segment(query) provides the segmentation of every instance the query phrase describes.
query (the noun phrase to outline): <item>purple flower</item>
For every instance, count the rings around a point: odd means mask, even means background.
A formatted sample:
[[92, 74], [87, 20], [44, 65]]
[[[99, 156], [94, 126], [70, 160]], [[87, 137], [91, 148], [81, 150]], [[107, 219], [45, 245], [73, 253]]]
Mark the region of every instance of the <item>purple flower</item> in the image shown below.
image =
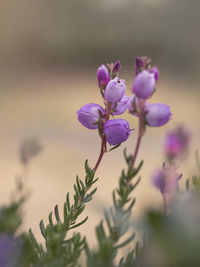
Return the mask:
[[190, 135], [188, 131], [185, 127], [180, 125], [168, 133], [165, 140], [164, 148], [167, 158], [172, 159], [182, 156], [187, 152], [190, 140]]
[[98, 68], [97, 73], [97, 77], [98, 83], [100, 88], [104, 87], [104, 89], [110, 80], [109, 72], [108, 71], [105, 65], [102, 65]]
[[121, 64], [120, 63], [119, 59], [113, 66], [112, 72], [115, 73], [119, 73]]
[[104, 124], [103, 131], [109, 144], [112, 145], [117, 145], [127, 140], [129, 136], [130, 132], [129, 124], [126, 120], [122, 119], [111, 119], [113, 120], [109, 120]]
[[[117, 104], [114, 110], [113, 112], [112, 110], [112, 115], [120, 115], [124, 113], [127, 109], [129, 97], [124, 94], [122, 98], [118, 103], [117, 101]], [[115, 107], [115, 104], [114, 105]]]
[[90, 103], [83, 106], [78, 110], [77, 114], [79, 122], [87, 128], [90, 129], [97, 129], [98, 127], [98, 122], [101, 118], [105, 112], [103, 108], [99, 105], [94, 103]]
[[156, 81], [153, 73], [148, 72], [150, 71], [144, 70], [138, 74], [135, 79], [132, 88], [132, 92], [137, 96], [141, 98], [147, 99], [148, 98], [151, 96], [155, 88]]
[[180, 178], [180, 176], [174, 168], [162, 168], [164, 169], [157, 170], [155, 174], [153, 175], [152, 180], [153, 184], [156, 188], [160, 190], [161, 194], [168, 194], [173, 191], [177, 187], [178, 181]]
[[157, 67], [158, 66], [154, 66], [150, 71], [150, 73], [153, 73], [156, 81], [157, 83], [159, 76], [159, 71]]
[[110, 81], [107, 85], [105, 90], [104, 95], [105, 98], [108, 102], [115, 103], [121, 100], [125, 92], [126, 88], [125, 81], [123, 80], [121, 80], [117, 77], [116, 77]]
[[5, 234], [1, 234], [0, 237], [0, 266], [5, 266], [10, 267], [19, 266], [19, 260], [21, 253], [21, 248], [18, 243], [19, 243], [18, 241], [14, 239], [11, 235]]
[[170, 108], [169, 106], [162, 103], [156, 103], [152, 104], [146, 104], [145, 110], [146, 116], [145, 114], [146, 123], [150, 126], [157, 127], [162, 126], [167, 123], [170, 119], [172, 114], [171, 113]]

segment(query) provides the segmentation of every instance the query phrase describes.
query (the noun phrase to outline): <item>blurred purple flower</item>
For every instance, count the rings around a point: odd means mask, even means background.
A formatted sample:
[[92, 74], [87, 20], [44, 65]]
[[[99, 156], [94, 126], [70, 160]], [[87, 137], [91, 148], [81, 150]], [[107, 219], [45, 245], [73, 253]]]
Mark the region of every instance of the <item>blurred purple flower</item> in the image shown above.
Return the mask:
[[98, 122], [101, 117], [102, 117], [105, 112], [103, 108], [99, 105], [94, 103], [90, 103], [83, 106], [78, 110], [77, 114], [79, 122], [87, 128], [90, 129], [97, 129], [98, 127]]
[[161, 169], [156, 171], [152, 178], [152, 182], [154, 186], [158, 189], [159, 189], [162, 194], [167, 194], [171, 193], [175, 188], [176, 190], [178, 183], [179, 178], [180, 180], [180, 176], [174, 168], [163, 168]]
[[3, 267], [15, 267], [19, 266], [19, 260], [21, 253], [21, 249], [19, 245], [19, 242], [10, 235], [6, 234], [0, 234], [0, 266]]
[[129, 136], [130, 132], [129, 124], [126, 120], [122, 119], [111, 119], [113, 120], [109, 120], [104, 124], [103, 131], [109, 144], [112, 145], [117, 145], [127, 140]]
[[97, 73], [97, 77], [98, 83], [100, 88], [102, 88], [102, 86], [105, 88], [110, 80], [109, 72], [108, 71], [105, 65], [102, 65], [98, 68]]
[[125, 81], [123, 80], [121, 80], [117, 77], [116, 77], [110, 81], [107, 85], [105, 90], [104, 95], [105, 98], [108, 102], [115, 103], [121, 100], [125, 92], [126, 88]]
[[148, 72], [150, 71], [144, 70], [138, 74], [135, 78], [132, 88], [132, 92], [137, 96], [141, 98], [146, 99], [150, 97], [154, 91], [155, 89], [156, 80], [153, 73]]
[[34, 157], [36, 156], [41, 152], [42, 148], [42, 147], [37, 138], [32, 137], [24, 139], [20, 146], [19, 152], [20, 156], [20, 161], [21, 159], [22, 164], [27, 165], [30, 160]]
[[113, 112], [112, 111], [112, 115], [120, 115], [124, 113], [127, 109], [128, 105], [129, 97], [124, 94], [122, 98], [118, 103], [117, 101], [117, 104]]
[[190, 134], [189, 132], [184, 126], [180, 125], [168, 133], [165, 139], [164, 148], [167, 158], [172, 159], [179, 157], [184, 156], [188, 150], [190, 139]]
[[155, 103], [153, 104], [146, 104], [145, 111], [146, 115], [145, 116], [146, 122], [149, 126], [156, 127], [162, 126], [168, 122], [171, 118], [171, 113], [170, 108], [168, 105], [161, 103]]

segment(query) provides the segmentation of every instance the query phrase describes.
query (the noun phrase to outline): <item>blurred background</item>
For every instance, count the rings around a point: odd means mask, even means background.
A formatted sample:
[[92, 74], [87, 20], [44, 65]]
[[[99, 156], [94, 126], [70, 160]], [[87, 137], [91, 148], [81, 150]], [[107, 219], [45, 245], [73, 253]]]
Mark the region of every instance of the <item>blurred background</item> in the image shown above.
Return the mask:
[[[45, 0], [41, 1], [37, 0], [0, 0], [0, 117], [1, 121], [0, 140], [0, 171], [1, 175], [0, 198], [1, 203], [7, 203], [10, 198], [10, 193], [14, 188], [15, 177], [23, 173], [19, 158], [19, 146], [23, 139], [29, 137], [37, 137], [43, 147], [43, 151], [31, 164], [26, 182], [30, 190], [30, 196], [24, 208], [25, 222], [23, 226], [24, 231], [31, 227], [40, 240], [38, 223], [42, 218], [47, 222], [47, 216], [56, 204], [63, 205], [67, 191], [73, 193], [73, 185], [76, 174], [84, 175], [84, 162], [87, 157], [91, 166], [95, 164], [100, 148], [100, 142], [97, 132], [88, 130], [78, 123], [76, 113], [81, 106], [89, 102], [102, 103], [97, 84], [96, 71], [99, 65], [114, 62], [120, 59], [122, 65], [121, 76], [127, 80], [127, 94], [131, 95], [131, 86], [134, 78], [133, 63], [136, 55], [152, 57], [153, 64], [159, 67], [160, 77], [156, 93], [149, 102], [163, 102], [170, 105], [173, 113], [173, 119], [163, 128], [148, 128], [139, 155], [138, 161], [143, 158], [145, 162], [142, 172], [142, 181], [135, 192], [137, 199], [135, 214], [140, 215], [146, 206], [161, 205], [161, 197], [151, 184], [150, 178], [155, 169], [161, 166], [164, 158], [162, 149], [165, 132], [178, 123], [183, 123], [190, 130], [192, 137], [190, 156], [179, 169], [184, 172], [183, 181], [196, 171], [194, 152], [199, 148], [200, 126], [199, 122], [200, 110], [199, 104], [200, 94], [199, 88], [200, 56], [200, 36], [199, 32], [200, 20], [199, 16], [200, 0], [104, 0], [100, 1], [88, 0]], [[111, 191], [116, 186], [121, 168], [125, 166], [123, 159], [122, 152], [125, 147], [132, 153], [136, 138], [137, 127], [135, 118], [128, 114], [122, 117], [127, 119], [135, 130], [127, 142], [118, 149], [106, 154], [97, 173], [99, 177], [98, 190], [93, 200], [86, 209], [90, 221], [79, 229], [84, 233], [90, 233], [89, 238], [94, 243], [94, 231], [91, 231], [103, 215], [103, 209], [111, 204]]]

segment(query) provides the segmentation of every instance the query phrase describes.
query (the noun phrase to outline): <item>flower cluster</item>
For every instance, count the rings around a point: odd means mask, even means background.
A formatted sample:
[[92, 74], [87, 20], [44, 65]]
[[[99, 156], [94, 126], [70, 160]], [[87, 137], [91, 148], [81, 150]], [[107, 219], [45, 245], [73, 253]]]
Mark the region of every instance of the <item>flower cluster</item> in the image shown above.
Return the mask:
[[103, 98], [104, 104], [104, 108], [97, 104], [93, 103], [87, 104], [80, 108], [77, 113], [78, 119], [82, 125], [89, 129], [99, 129], [99, 132], [102, 139], [105, 138], [107, 142], [111, 145], [118, 145], [123, 142], [127, 140], [129, 136], [131, 131], [129, 125], [127, 121], [123, 119], [110, 119], [110, 116], [121, 115], [127, 110], [127, 106], [129, 97], [125, 95], [126, 87], [125, 80], [119, 78], [120, 65], [120, 61], [118, 61], [114, 64], [110, 64], [107, 68], [104, 64], [100, 66], [97, 71], [97, 78], [99, 87]]
[[[128, 109], [129, 113], [136, 115], [143, 126], [147, 125], [155, 127], [161, 126], [165, 124], [170, 120], [171, 116], [170, 108], [167, 105], [160, 103], [149, 104], [147, 101], [153, 94], [155, 90], [155, 87], [159, 77], [159, 72], [157, 67], [151, 67], [149, 58], [145, 57], [136, 57], [135, 68], [135, 79], [133, 83], [132, 90], [133, 95], [129, 97], [125, 94], [126, 88], [126, 81], [119, 78], [120, 66], [120, 61], [118, 61], [114, 64], [109, 64], [108, 66], [102, 65], [97, 69], [97, 77], [98, 83], [105, 107], [103, 107], [95, 103], [87, 104], [80, 108], [77, 113], [78, 119], [82, 125], [89, 129], [99, 129], [99, 133], [102, 140], [105, 138], [105, 145], [107, 141], [111, 145], [115, 146], [127, 140], [131, 131], [128, 122], [123, 119], [116, 119], [114, 116], [123, 114]], [[113, 119], [109, 119], [112, 115]]]
[[141, 114], [144, 118], [144, 124], [154, 127], [162, 126], [167, 123], [170, 119], [172, 114], [168, 105], [161, 103], [156, 103], [150, 104], [146, 101], [154, 94], [156, 85], [159, 77], [159, 72], [157, 66], [151, 67], [150, 59], [146, 57], [136, 57], [135, 72], [136, 76], [132, 86], [132, 92], [134, 95], [129, 99], [128, 104], [128, 109], [131, 114], [136, 115]]

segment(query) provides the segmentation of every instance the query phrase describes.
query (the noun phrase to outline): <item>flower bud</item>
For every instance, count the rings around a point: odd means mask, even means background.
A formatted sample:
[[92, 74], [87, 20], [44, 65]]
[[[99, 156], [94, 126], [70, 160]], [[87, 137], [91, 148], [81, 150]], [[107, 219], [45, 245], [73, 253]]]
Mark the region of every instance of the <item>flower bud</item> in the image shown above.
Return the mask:
[[121, 100], [118, 102], [117, 103], [116, 107], [115, 107], [113, 112], [112, 110], [112, 115], [120, 115], [122, 114], [127, 110], [129, 97], [124, 94]]
[[180, 176], [174, 168], [162, 168], [164, 169], [157, 170], [157, 172], [153, 175], [152, 180], [153, 184], [156, 188], [160, 190], [161, 194], [168, 194], [172, 192], [176, 188], [178, 184], [178, 180], [180, 179]]
[[129, 136], [130, 132], [129, 124], [126, 120], [122, 119], [111, 119], [113, 120], [109, 120], [104, 124], [103, 131], [106, 137], [106, 139], [110, 145], [117, 145], [127, 140]]
[[154, 74], [154, 77], [157, 83], [159, 76], [159, 71], [157, 67], [155, 66], [150, 70], [151, 71], [149, 72]]
[[133, 96], [129, 97], [128, 104], [128, 109], [129, 113], [134, 114], [132, 115], [137, 115], [137, 111], [138, 101], [137, 97], [135, 95], [131, 95]]
[[148, 98], [151, 96], [155, 88], [156, 81], [153, 73], [148, 72], [150, 71], [144, 70], [138, 74], [135, 79], [133, 84], [132, 91], [135, 95], [141, 98], [147, 99]]
[[146, 123], [150, 126], [157, 127], [162, 126], [167, 123], [170, 119], [172, 114], [171, 113], [170, 108], [169, 106], [162, 103], [155, 103], [153, 104], [146, 104], [145, 109], [145, 115]]
[[134, 66], [135, 70], [135, 75], [137, 75], [141, 72], [143, 67], [144, 67], [144, 65], [142, 57], [138, 56], [136, 56], [135, 61], [135, 68]]
[[125, 92], [126, 88], [125, 81], [120, 79], [117, 77], [116, 77], [110, 81], [107, 85], [105, 90], [104, 95], [105, 98], [108, 102], [115, 103], [121, 100]]
[[164, 149], [165, 151], [166, 157], [170, 159], [174, 159], [176, 158], [185, 156], [187, 151], [188, 151], [188, 148], [190, 140], [190, 135], [187, 129], [183, 126], [179, 126], [177, 127], [168, 133], [165, 139]]
[[83, 106], [78, 110], [77, 114], [79, 122], [87, 128], [90, 129], [97, 129], [98, 127], [98, 122], [101, 118], [105, 112], [103, 108], [100, 105], [92, 103], [90, 103]]
[[112, 72], [115, 73], [119, 73], [121, 64], [120, 63], [119, 59], [113, 66]]
[[99, 88], [102, 88], [103, 85], [104, 89], [110, 80], [109, 72], [108, 71], [105, 65], [102, 65], [98, 68], [97, 73], [97, 78], [99, 86]]

